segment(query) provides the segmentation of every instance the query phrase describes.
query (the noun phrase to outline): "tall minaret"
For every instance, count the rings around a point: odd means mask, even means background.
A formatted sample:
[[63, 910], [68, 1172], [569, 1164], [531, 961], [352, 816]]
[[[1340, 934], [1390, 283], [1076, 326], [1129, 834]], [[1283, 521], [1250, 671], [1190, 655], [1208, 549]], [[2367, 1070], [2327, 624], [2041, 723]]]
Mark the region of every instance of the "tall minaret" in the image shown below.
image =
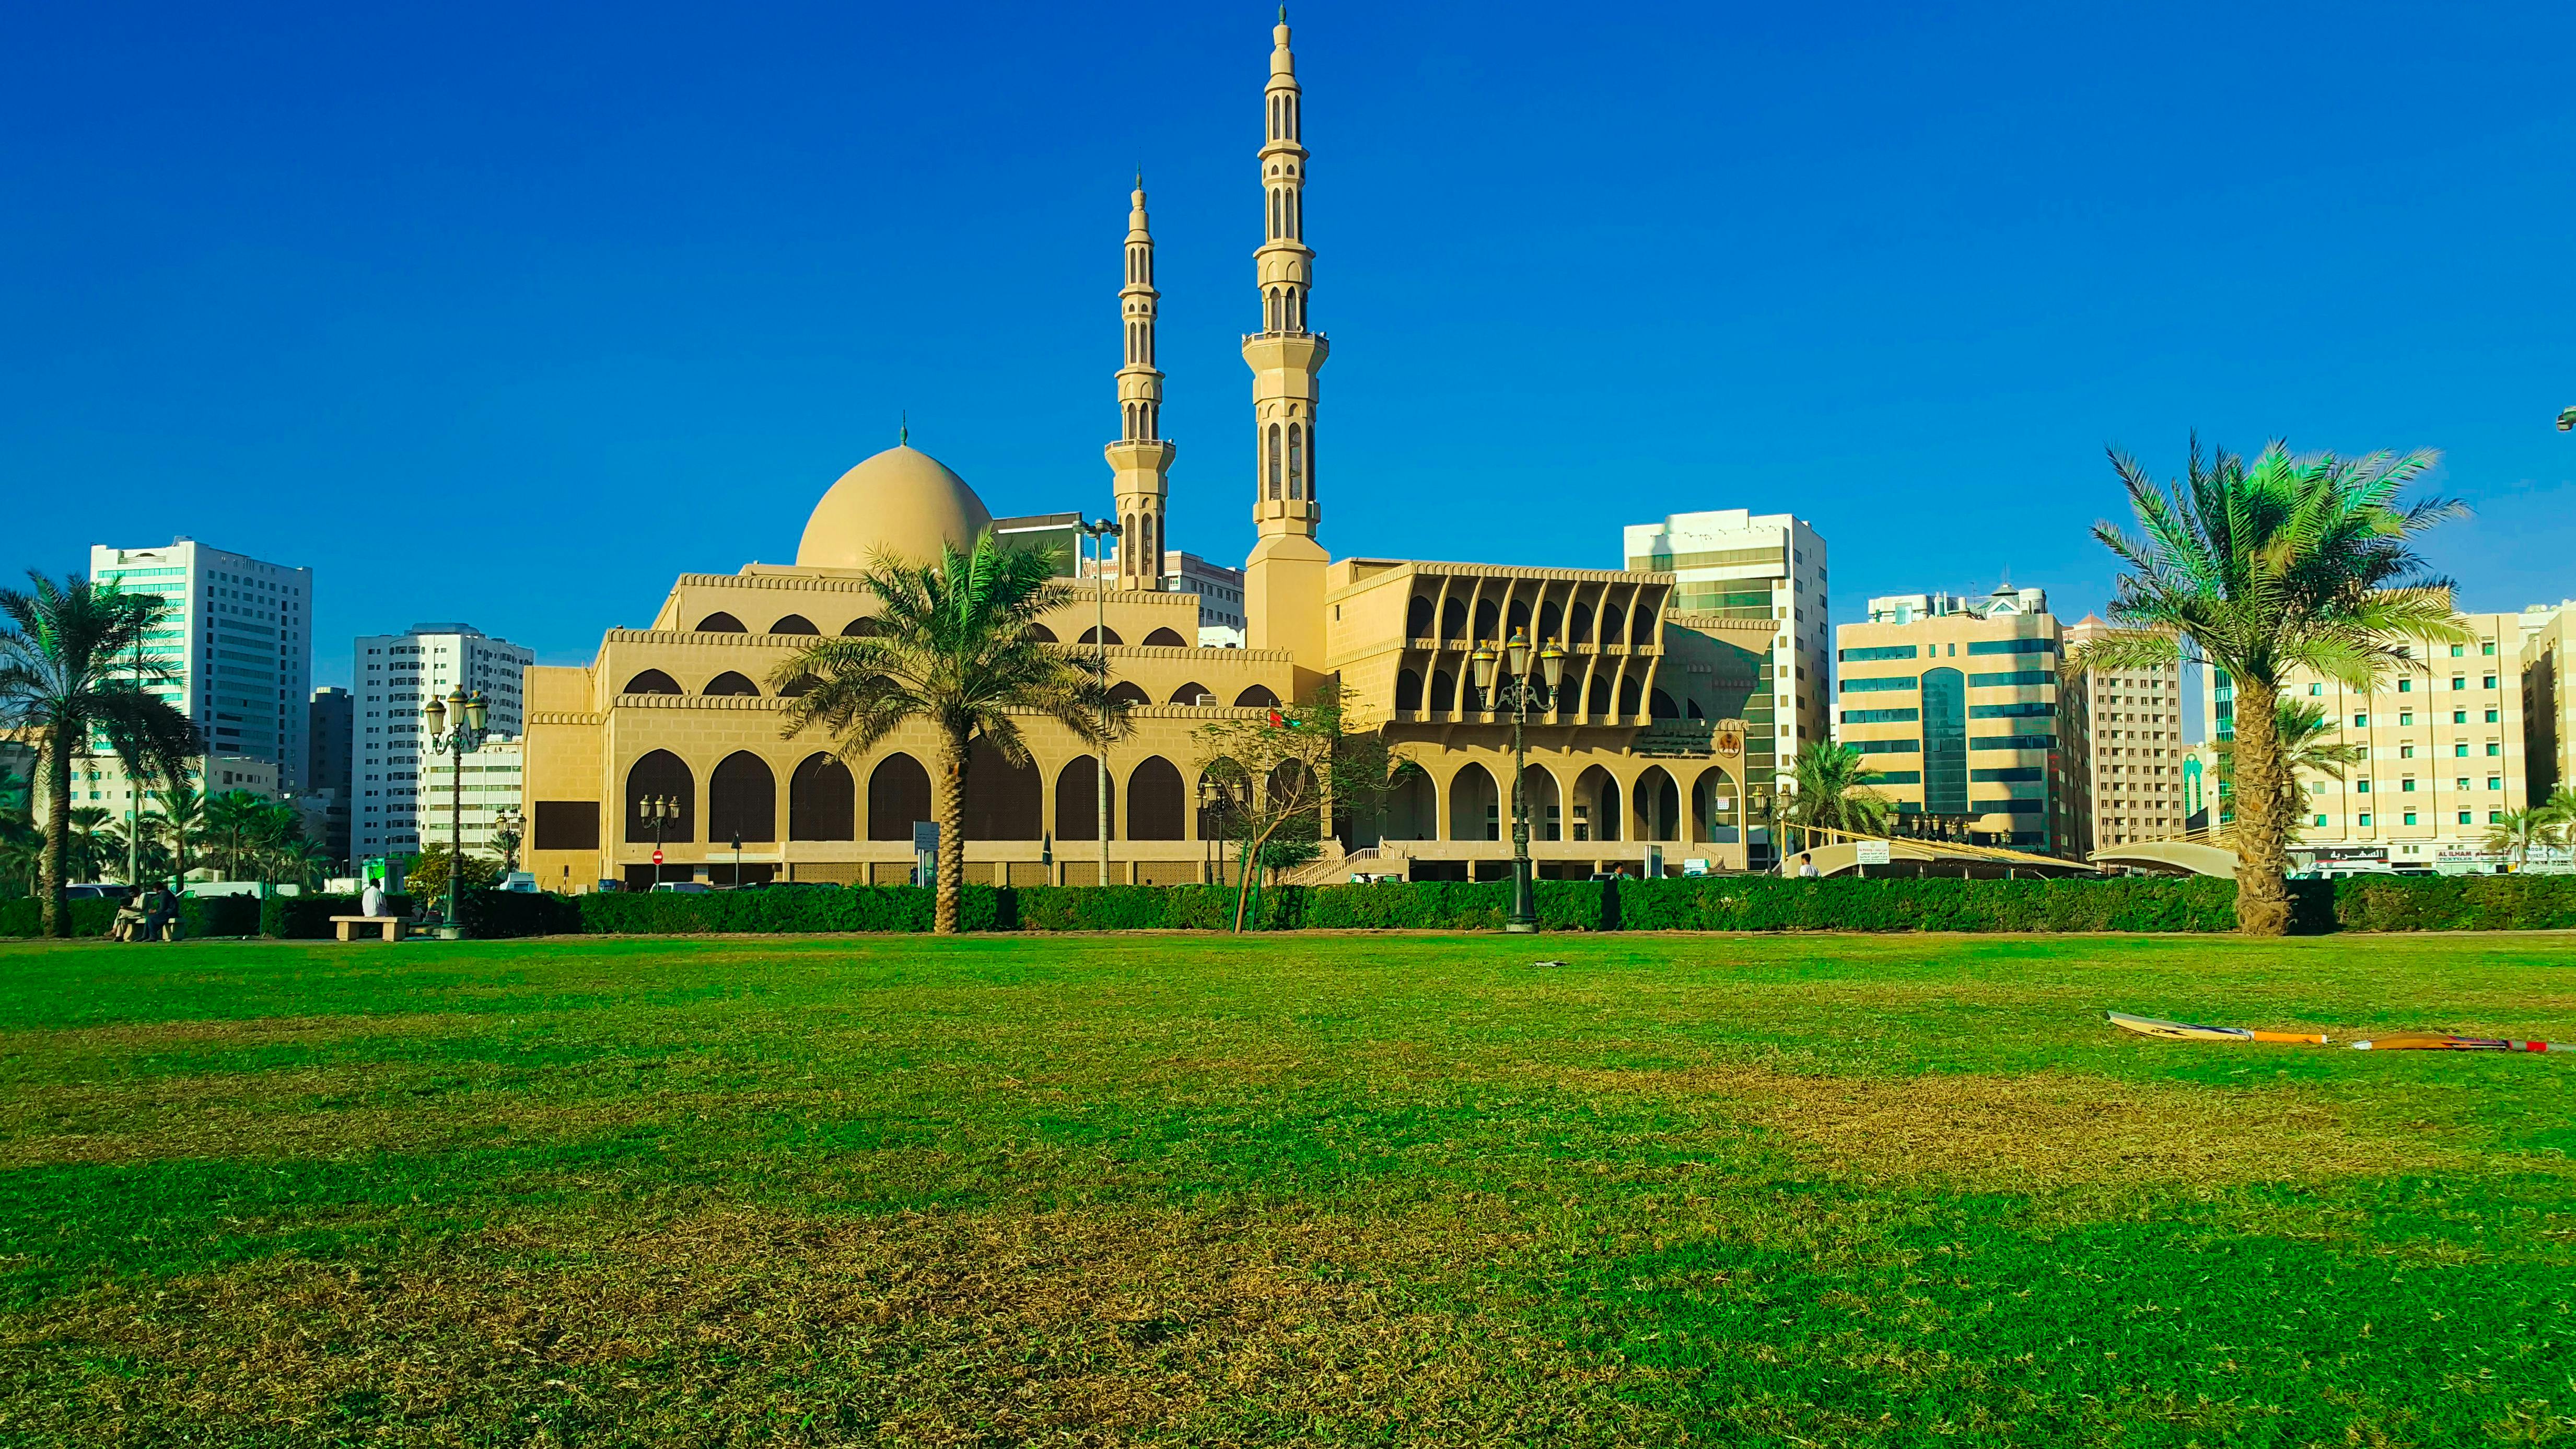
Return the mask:
[[1122, 421], [1121, 438], [1104, 449], [1111, 469], [1120, 534], [1116, 586], [1123, 590], [1156, 590], [1160, 584], [1169, 468], [1177, 451], [1175, 445], [1158, 437], [1163, 377], [1155, 364], [1157, 292], [1154, 283], [1154, 253], [1140, 171], [1132, 197], [1130, 223], [1125, 249], [1125, 282], [1120, 294], [1124, 337], [1124, 362], [1116, 377]]
[[1263, 327], [1243, 343], [1243, 355], [1252, 372], [1256, 431], [1256, 546], [1247, 564], [1248, 643], [1254, 648], [1288, 648], [1304, 669], [1319, 671], [1325, 666], [1324, 577], [1328, 556], [1315, 539], [1320, 513], [1316, 483], [1318, 374], [1328, 355], [1327, 339], [1309, 329], [1313, 254], [1304, 241], [1303, 193], [1308, 153], [1302, 145], [1302, 102], [1283, 4], [1276, 29], [1265, 96], [1265, 143], [1260, 151], [1266, 238], [1256, 254]]

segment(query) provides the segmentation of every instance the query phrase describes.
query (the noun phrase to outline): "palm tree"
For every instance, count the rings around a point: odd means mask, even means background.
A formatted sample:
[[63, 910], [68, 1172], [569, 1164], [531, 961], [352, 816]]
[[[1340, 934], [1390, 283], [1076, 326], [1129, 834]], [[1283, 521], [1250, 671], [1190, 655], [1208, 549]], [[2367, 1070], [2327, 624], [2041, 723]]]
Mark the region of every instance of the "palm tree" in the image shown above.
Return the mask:
[[205, 828], [209, 837], [223, 840], [222, 848], [216, 854], [223, 879], [241, 879], [245, 837], [255, 839], [262, 822], [266, 803], [261, 797], [248, 791], [232, 790], [211, 796], [204, 804]]
[[[2336, 725], [2329, 719], [2323, 705], [2285, 695], [2276, 702], [2275, 731], [2283, 763], [2279, 775], [2281, 815], [2285, 823], [2285, 843], [2299, 838], [2298, 819], [2306, 805], [2300, 784], [2302, 772], [2345, 780], [2345, 767], [2367, 758], [2365, 746], [2339, 741]], [[2234, 741], [2219, 741], [2214, 748], [2218, 758], [2220, 781], [2232, 790], [2236, 749]]]
[[2466, 510], [2438, 498], [2400, 506], [2400, 490], [2437, 459], [2430, 450], [2344, 459], [2328, 454], [2295, 458], [2276, 441], [2251, 462], [2219, 449], [2207, 457], [2193, 438], [2187, 478], [2162, 488], [2127, 455], [2111, 455], [2141, 531], [2134, 535], [2105, 520], [2094, 535], [2126, 565], [2106, 612], [2122, 628], [2076, 651], [2069, 664], [2079, 671], [2176, 665], [2186, 640], [2234, 682], [2239, 930], [2252, 935], [2284, 935], [2290, 926], [2283, 754], [2277, 732], [2282, 683], [2301, 668], [2364, 691], [2405, 662], [2401, 640], [2464, 641], [2447, 581], [2428, 575], [2412, 541], [2425, 530]]
[[1002, 549], [987, 530], [967, 552], [949, 543], [936, 564], [914, 564], [880, 555], [863, 578], [880, 603], [876, 635], [824, 639], [775, 667], [771, 683], [782, 689], [810, 675], [810, 688], [792, 698], [781, 734], [791, 737], [816, 724], [829, 733], [841, 758], [854, 762], [906, 722], [927, 723], [941, 740], [934, 805], [940, 827], [934, 929], [955, 933], [964, 854], [962, 809], [971, 749], [980, 739], [1016, 768], [1031, 759], [1014, 714], [1031, 710], [1051, 716], [1093, 746], [1104, 743], [1124, 726], [1126, 707], [1107, 699], [1105, 669], [1094, 655], [1032, 640], [1031, 625], [1072, 598], [1042, 552]]
[[73, 575], [59, 583], [31, 570], [32, 591], [0, 590], [0, 612], [10, 627], [0, 634], [0, 727], [22, 730], [39, 744], [38, 786], [45, 808], [43, 929], [47, 934], [68, 935], [71, 917], [64, 908], [73, 758], [103, 739], [135, 782], [181, 780], [200, 742], [196, 727], [179, 708], [145, 690], [176, 679], [173, 667], [142, 654], [143, 638], [161, 625], [171, 609], [157, 594], [127, 594], [111, 583], [95, 584]]
[[1840, 744], [1817, 739], [1804, 747], [1794, 761], [1795, 793], [1782, 802], [1782, 821], [1803, 830], [1833, 830], [1851, 834], [1884, 835], [1893, 809], [1892, 802], [1869, 787], [1877, 778], [1860, 753]]
[[167, 837], [174, 875], [183, 885], [187, 873], [192, 867], [189, 846], [192, 838], [203, 838], [206, 824], [206, 797], [203, 792], [182, 780], [166, 785], [155, 792], [159, 803], [157, 810], [142, 817], [145, 827]]
[[69, 837], [66, 843], [65, 862], [72, 875], [85, 882], [97, 879], [111, 847], [121, 855], [124, 841], [110, 823], [110, 811], [96, 807], [72, 807], [68, 813]]
[[2521, 866], [2527, 864], [2530, 850], [2534, 844], [2550, 845], [2553, 821], [2545, 809], [2509, 809], [2503, 811], [2489, 824], [2485, 837], [2486, 848], [2505, 854], [2512, 865]]
[[43, 857], [43, 834], [31, 826], [14, 820], [0, 818], [0, 876], [16, 881], [27, 894], [33, 895], [41, 876]]
[[2576, 791], [2563, 783], [2556, 786], [2547, 798], [2534, 811], [2545, 817], [2547, 827], [2541, 843], [2561, 849], [2576, 848]]

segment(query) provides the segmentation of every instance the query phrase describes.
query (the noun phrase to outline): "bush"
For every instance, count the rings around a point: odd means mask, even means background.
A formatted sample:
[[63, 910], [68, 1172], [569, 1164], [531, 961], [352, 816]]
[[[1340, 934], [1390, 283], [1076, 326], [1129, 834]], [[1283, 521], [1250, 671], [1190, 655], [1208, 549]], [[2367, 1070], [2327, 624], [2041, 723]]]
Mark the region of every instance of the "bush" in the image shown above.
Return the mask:
[[[575, 897], [581, 931], [594, 934], [783, 933], [844, 932], [928, 932], [934, 910], [931, 890], [912, 886], [864, 886], [838, 889], [773, 889], [702, 893], [602, 893]], [[1008, 912], [1010, 892], [993, 886], [964, 886], [960, 904], [961, 927], [968, 930], [1013, 929], [1018, 920]]]
[[2377, 931], [2548, 929], [2576, 928], [2576, 876], [2503, 875], [2444, 877], [2350, 876], [2333, 883], [2332, 912], [2334, 929]]
[[[110, 929], [118, 902], [94, 899], [68, 901], [73, 936], [105, 936]], [[38, 936], [42, 929], [41, 900], [30, 897], [0, 903], [0, 936]]]
[[[338, 931], [329, 918], [336, 915], [359, 915], [363, 909], [362, 895], [304, 895], [292, 897], [273, 897], [262, 906], [259, 927], [261, 935], [286, 939], [334, 939]], [[408, 894], [394, 894], [386, 897], [385, 913], [409, 918], [415, 902]]]
[[1835, 878], [1804, 880], [1757, 877], [1616, 881], [1618, 930], [2030, 931], [2212, 932], [2233, 930], [2234, 882], [2213, 879], [2009, 880], [1941, 878]]
[[488, 889], [466, 891], [458, 903], [458, 921], [468, 937], [484, 939], [579, 933], [583, 928], [581, 911], [574, 897], [542, 893], [515, 892]]

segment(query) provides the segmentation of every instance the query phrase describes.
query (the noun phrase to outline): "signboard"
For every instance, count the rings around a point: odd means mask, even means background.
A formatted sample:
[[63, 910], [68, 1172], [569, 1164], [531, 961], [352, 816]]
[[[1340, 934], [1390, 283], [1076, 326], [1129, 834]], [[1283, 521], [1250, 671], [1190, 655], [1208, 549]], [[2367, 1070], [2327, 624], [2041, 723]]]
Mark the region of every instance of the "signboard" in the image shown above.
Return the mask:
[[939, 841], [939, 827], [936, 821], [919, 821], [912, 824], [912, 839], [914, 851], [918, 855], [936, 854]]
[[1891, 863], [1891, 845], [1887, 840], [1863, 840], [1855, 842], [1855, 864], [1862, 866], [1876, 865], [1883, 866]]
[[657, 846], [652, 855], [652, 863], [658, 867], [664, 863], [664, 852]]
[[1714, 750], [1719, 757], [1730, 760], [1739, 758], [1743, 755], [1746, 728], [1745, 721], [1738, 719], [1727, 719], [1718, 721], [1715, 729]]

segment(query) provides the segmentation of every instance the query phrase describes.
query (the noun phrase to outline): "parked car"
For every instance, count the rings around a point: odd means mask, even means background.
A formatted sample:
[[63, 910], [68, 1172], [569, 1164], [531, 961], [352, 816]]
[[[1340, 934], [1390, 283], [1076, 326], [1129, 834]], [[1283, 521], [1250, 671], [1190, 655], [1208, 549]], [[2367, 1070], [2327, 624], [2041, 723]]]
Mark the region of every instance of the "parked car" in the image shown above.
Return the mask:
[[658, 882], [651, 887], [651, 893], [712, 893], [715, 888], [705, 882], [693, 881]]
[[534, 894], [539, 891], [534, 875], [525, 871], [513, 871], [506, 875], [498, 884], [498, 889], [506, 892]]
[[130, 894], [131, 888], [123, 884], [109, 883], [84, 883], [65, 886], [66, 899], [105, 899], [123, 901]]

